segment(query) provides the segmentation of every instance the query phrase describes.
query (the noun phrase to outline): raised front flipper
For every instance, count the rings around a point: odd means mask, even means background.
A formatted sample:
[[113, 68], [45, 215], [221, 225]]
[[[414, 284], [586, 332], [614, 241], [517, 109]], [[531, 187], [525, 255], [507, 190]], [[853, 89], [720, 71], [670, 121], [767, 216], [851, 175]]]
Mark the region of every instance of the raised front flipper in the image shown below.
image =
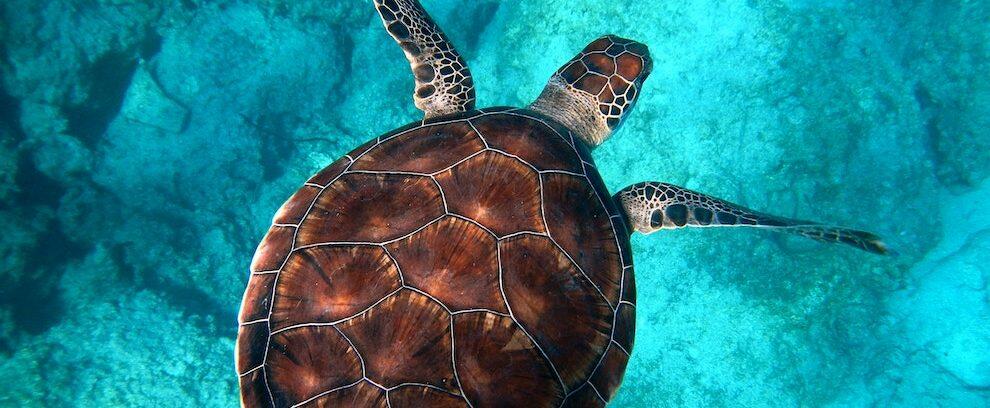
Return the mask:
[[416, 82], [414, 101], [417, 107], [425, 112], [425, 118], [430, 118], [474, 109], [475, 99], [475, 91], [471, 75], [465, 62], [417, 0], [374, 0], [375, 5], [389, 34], [399, 43], [410, 63]]
[[663, 229], [679, 228], [688, 226], [699, 227], [742, 226], [765, 228], [796, 234], [823, 242], [847, 244], [872, 253], [883, 254], [888, 253], [888, 249], [878, 236], [868, 232], [826, 225], [808, 221], [798, 220], [775, 216], [754, 211], [739, 205], [667, 183], [655, 182], [645, 182], [632, 185], [618, 192], [613, 199], [624, 208], [629, 225], [636, 231], [647, 234]]

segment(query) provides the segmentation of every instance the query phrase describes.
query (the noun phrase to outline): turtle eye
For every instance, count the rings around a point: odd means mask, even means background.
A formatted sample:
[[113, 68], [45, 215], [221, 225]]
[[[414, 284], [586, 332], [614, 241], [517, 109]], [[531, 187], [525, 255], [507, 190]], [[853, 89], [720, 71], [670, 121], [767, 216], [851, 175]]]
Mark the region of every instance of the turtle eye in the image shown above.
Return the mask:
[[657, 209], [652, 212], [650, 222], [651, 227], [655, 229], [659, 229], [662, 225], [663, 221], [663, 212], [659, 209]]

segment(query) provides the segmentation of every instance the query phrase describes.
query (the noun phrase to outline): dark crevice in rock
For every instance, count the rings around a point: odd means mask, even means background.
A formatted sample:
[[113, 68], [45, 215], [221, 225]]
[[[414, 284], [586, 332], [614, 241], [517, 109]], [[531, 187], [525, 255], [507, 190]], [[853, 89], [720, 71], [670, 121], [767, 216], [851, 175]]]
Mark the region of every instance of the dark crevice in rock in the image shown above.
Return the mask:
[[26, 259], [32, 260], [28, 267], [33, 270], [6, 288], [2, 300], [12, 312], [12, 319], [16, 327], [29, 334], [36, 335], [44, 332], [62, 320], [66, 312], [61, 296], [59, 282], [69, 263], [82, 258], [92, 249], [88, 246], [75, 242], [65, 234], [60, 224], [56, 222], [41, 235], [33, 248], [26, 253]]
[[121, 280], [125, 283], [132, 286], [137, 283], [137, 271], [130, 263], [126, 261], [126, 254], [128, 247], [126, 244], [117, 244], [109, 249], [109, 257], [117, 267], [118, 275]]
[[180, 2], [185, 9], [191, 10], [195, 10], [199, 8], [199, 7], [194, 1], [190, 0], [181, 0]]
[[[326, 108], [328, 110], [334, 108], [334, 103], [330, 101], [344, 101], [351, 96], [351, 90], [347, 87], [342, 85], [352, 78], [354, 60], [353, 59], [354, 50], [357, 43], [352, 35], [338, 35], [340, 42], [339, 46], [335, 50], [338, 54], [334, 59], [338, 61], [345, 61], [346, 63], [338, 64], [337, 68], [342, 71], [336, 84], [330, 88], [330, 96]], [[327, 115], [331, 117], [337, 115]]]
[[[356, 45], [355, 39], [351, 36], [345, 35], [339, 35], [340, 39], [340, 44], [336, 50], [339, 54], [336, 59], [338, 61], [344, 61], [348, 63], [341, 63], [338, 67], [343, 71], [339, 77], [341, 82], [351, 78], [353, 70], [352, 64], [354, 52]], [[349, 92], [342, 89], [339, 92]]]
[[[10, 67], [11, 65], [9, 55], [6, 48], [1, 43], [0, 46], [0, 65], [3, 65], [5, 67]], [[3, 81], [0, 81], [1, 86]]]
[[161, 51], [163, 43], [163, 37], [153, 30], [149, 30], [139, 45], [139, 54], [143, 60], [147, 60], [151, 59]]
[[229, 305], [222, 304], [204, 290], [194, 287], [181, 285], [165, 280], [159, 280], [143, 287], [160, 295], [171, 305], [182, 312], [186, 316], [212, 316], [213, 319], [194, 320], [202, 329], [226, 338], [231, 338], [237, 335], [237, 315]]
[[127, 244], [117, 244], [110, 249], [109, 255], [119, 273], [118, 277], [122, 282], [136, 290], [146, 290], [159, 296], [186, 316], [213, 316], [211, 324], [205, 324], [211, 319], [198, 319], [194, 320], [205, 330], [227, 337], [236, 336], [236, 315], [228, 305], [222, 304], [204, 290], [184, 284], [176, 283], [158, 275], [160, 271], [143, 268], [136, 268], [128, 259], [127, 253], [134, 248]]
[[43, 333], [61, 321], [65, 313], [65, 308], [61, 298], [61, 290], [49, 282], [58, 280], [59, 275], [53, 279], [49, 276], [23, 280], [7, 287], [3, 302], [11, 312], [12, 322], [19, 331], [32, 335], [37, 335]]
[[21, 332], [32, 335], [37, 335], [45, 332], [63, 319], [66, 311], [61, 296], [61, 291], [57, 286], [57, 282], [61, 274], [55, 277], [47, 276], [40, 276], [33, 279], [24, 279], [6, 288], [2, 303], [11, 311], [11, 316], [14, 326]]
[[[0, 23], [0, 50], [0, 63], [4, 64], [7, 68], [12, 66], [7, 47], [8, 43], [14, 43], [11, 41], [10, 26], [10, 21], [11, 21], [8, 8], [14, 8], [0, 4]], [[3, 81], [0, 81], [1, 86]]]
[[984, 178], [986, 173], [980, 163], [986, 162], [986, 150], [980, 140], [974, 138], [966, 124], [964, 114], [966, 107], [956, 98], [935, 95], [922, 83], [915, 85], [914, 98], [918, 105], [923, 124], [922, 140], [927, 155], [933, 163], [936, 177], [940, 184], [955, 192], [964, 191], [977, 185]]
[[[183, 280], [172, 275], [164, 260], [146, 258], [140, 243], [121, 243], [110, 248], [109, 255], [116, 267], [120, 281], [136, 290], [146, 290], [157, 295], [184, 315], [197, 318], [188, 320], [203, 330], [227, 337], [236, 336], [236, 311], [213, 294], [199, 288], [196, 281]], [[163, 208], [145, 208], [136, 210], [142, 218], [155, 220], [159, 227], [160, 233], [156, 237], [160, 247], [168, 248], [178, 254], [194, 254], [202, 251], [200, 233], [202, 229], [194, 224], [194, 212], [198, 203], [192, 196], [176, 193], [184, 190], [176, 180], [171, 183], [163, 182], [153, 191], [155, 195], [171, 205]]]
[[16, 142], [20, 142], [26, 140], [26, 135], [23, 130], [20, 120], [21, 114], [21, 102], [7, 92], [2, 83], [0, 83], [0, 129], [9, 132], [13, 135]]
[[260, 141], [260, 154], [263, 173], [263, 181], [268, 182], [273, 181], [285, 173], [285, 167], [287, 163], [291, 163], [291, 157], [295, 150], [295, 144], [291, 135], [294, 119], [291, 115], [276, 113], [265, 113], [256, 119], [252, 119], [242, 115], [243, 120], [255, 129]]
[[289, 13], [289, 5], [285, 3], [280, 3], [275, 6], [273, 13], [274, 16], [283, 18], [288, 17]]
[[[64, 231], [60, 222], [56, 220], [36, 239], [33, 247], [24, 252], [25, 259], [29, 260], [25, 270], [21, 271], [0, 289], [0, 303], [11, 309], [14, 325], [28, 334], [40, 334], [60, 321], [65, 313], [58, 284], [69, 263], [80, 259], [91, 250], [90, 246], [73, 241]], [[57, 210], [66, 189], [59, 181], [48, 176], [37, 169], [29, 155], [23, 155], [19, 158], [15, 180], [18, 190], [14, 196], [11, 204], [19, 213], [38, 214], [45, 210], [50, 211]]]
[[474, 26], [472, 30], [465, 30], [467, 42], [463, 48], [459, 46], [459, 50], [467, 55], [473, 55], [474, 50], [480, 50], [479, 44], [487, 28], [492, 22], [500, 7], [501, 3], [497, 1], [480, 1], [475, 8], [470, 9], [470, 13], [465, 16], [459, 16], [468, 21], [472, 21], [480, 24], [480, 26]]
[[81, 104], [63, 106], [62, 110], [68, 122], [67, 132], [79, 139], [91, 148], [97, 145], [110, 123], [120, 110], [127, 90], [137, 67], [137, 59], [128, 53], [112, 52], [99, 57], [87, 70], [88, 88], [88, 98]]
[[13, 201], [14, 208], [27, 208], [40, 206], [54, 209], [58, 207], [61, 198], [65, 193], [66, 189], [59, 181], [44, 174], [36, 168], [28, 153], [20, 156], [15, 177], [15, 183], [18, 189]]
[[928, 156], [932, 161], [938, 175], [939, 171], [943, 164], [939, 146], [942, 136], [938, 121], [937, 106], [929, 90], [923, 84], [917, 84], [914, 90], [914, 98], [918, 104], [921, 115], [924, 121], [924, 132], [922, 141]]
[[[259, 231], [256, 225], [243, 217], [243, 214], [239, 212], [236, 208], [228, 207], [220, 210], [221, 218], [230, 221], [218, 224], [216, 227], [224, 232], [226, 236], [248, 237], [248, 239], [235, 240], [232, 244], [236, 247], [236, 253], [249, 255], [255, 252], [257, 242], [260, 242], [263, 237], [263, 231]], [[241, 265], [243, 270], [248, 270], [248, 264]], [[249, 263], [251, 259], [245, 258], [244, 260]]]
[[915, 100], [917, 101], [922, 112], [926, 112], [927, 111], [934, 106], [932, 96], [928, 89], [923, 85], [919, 84], [915, 87], [914, 94]]

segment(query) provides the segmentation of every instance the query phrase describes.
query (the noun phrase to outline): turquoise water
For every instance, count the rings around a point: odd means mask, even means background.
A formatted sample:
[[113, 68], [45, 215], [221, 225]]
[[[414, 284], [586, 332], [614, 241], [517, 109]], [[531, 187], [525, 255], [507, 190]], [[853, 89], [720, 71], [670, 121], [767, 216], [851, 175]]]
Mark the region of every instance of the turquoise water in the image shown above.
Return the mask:
[[[680, 230], [633, 238], [639, 295], [636, 346], [615, 406], [990, 406], [990, 112], [990, 4], [982, 1], [671, 1], [661, 2], [423, 0], [472, 66], [480, 105], [525, 105], [537, 96], [550, 74], [596, 36], [610, 32], [647, 43], [654, 57], [654, 70], [634, 111], [618, 133], [593, 153], [610, 191], [644, 180], [667, 181], [777, 213], [871, 230], [883, 235], [899, 255], [891, 258], [738, 228]], [[367, 139], [421, 117], [411, 102], [412, 78], [401, 52], [385, 33], [369, 1], [62, 1], [8, 0], [0, 4], [0, 215], [5, 225], [0, 250], [0, 406], [230, 406], [238, 404], [233, 352], [237, 313], [251, 255], [277, 208], [309, 175]]]

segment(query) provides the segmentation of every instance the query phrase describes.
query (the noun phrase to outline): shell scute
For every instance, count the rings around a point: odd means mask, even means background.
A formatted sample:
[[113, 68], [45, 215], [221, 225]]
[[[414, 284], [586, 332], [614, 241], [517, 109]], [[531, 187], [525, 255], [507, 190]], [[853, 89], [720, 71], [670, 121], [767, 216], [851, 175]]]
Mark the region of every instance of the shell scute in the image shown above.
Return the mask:
[[275, 283], [276, 274], [270, 273], [268, 274], [254, 274], [250, 277], [247, 288], [243, 297], [239, 317], [239, 323], [243, 324], [247, 322], [257, 321], [268, 317]]
[[388, 408], [388, 403], [386, 397], [385, 391], [371, 384], [366, 380], [357, 383], [351, 386], [338, 389], [321, 396], [304, 405], [305, 408], [325, 408], [348, 407]]
[[456, 389], [451, 354], [450, 317], [441, 306], [426, 296], [410, 290], [403, 290], [353, 319], [341, 324], [339, 328], [351, 341], [364, 358], [366, 374], [369, 379], [386, 387], [393, 387], [406, 383], [423, 383], [454, 393]]
[[[547, 223], [552, 237], [574, 260], [602, 292], [610, 304], [615, 305], [619, 300], [619, 292], [623, 266], [620, 260], [620, 250], [616, 241], [611, 219], [607, 210], [600, 202], [598, 196], [591, 186], [584, 180], [574, 176], [561, 174], [546, 174], [543, 181]], [[584, 202], [586, 205], [571, 205], [576, 202]]]
[[321, 246], [307, 248], [294, 252], [281, 272], [272, 310], [272, 330], [278, 330], [295, 325], [310, 323], [326, 323], [344, 319], [359, 313], [401, 287], [399, 271], [382, 248], [373, 246]]
[[450, 212], [467, 217], [479, 223], [499, 236], [503, 236], [522, 231], [544, 232], [545, 228], [541, 214], [539, 190], [539, 177], [537, 173], [520, 162], [502, 154], [489, 151], [472, 158], [451, 169], [437, 175], [436, 179], [443, 189]]
[[480, 227], [462, 219], [449, 216], [404, 239], [388, 245], [388, 250], [401, 266], [406, 285], [425, 291], [436, 298], [452, 311], [481, 308], [507, 313], [499, 288], [498, 263], [496, 255], [496, 239]]
[[584, 380], [595, 365], [611, 338], [611, 324], [612, 312], [605, 300], [565, 255], [547, 238], [534, 236], [519, 236], [500, 242], [500, 249], [506, 295], [513, 315], [526, 330], [531, 334], [558, 371], [567, 390], [574, 389]]
[[613, 338], [625, 351], [629, 352], [633, 349], [635, 326], [635, 308], [628, 303], [621, 303], [616, 312], [616, 319]]
[[608, 401], [612, 398], [620, 385], [624, 368], [628, 362], [629, 356], [612, 344], [608, 349], [605, 354], [597, 369], [588, 382], [594, 385], [596, 390]]
[[270, 405], [270, 398], [264, 375], [266, 371], [260, 368], [245, 375], [239, 376], [239, 386], [241, 390], [241, 397], [242, 405], [246, 407], [262, 407]]
[[[325, 186], [333, 181], [344, 172], [351, 163], [349, 159], [345, 157], [336, 161], [330, 165], [321, 170], [310, 178], [307, 183], [321, 186]], [[370, 142], [365, 145], [370, 148]]]
[[428, 177], [386, 173], [377, 174], [357, 173], [348, 173], [326, 188], [316, 200], [307, 218], [301, 223], [296, 246], [335, 242], [380, 242], [400, 237], [443, 215], [443, 199], [435, 183]]
[[605, 402], [604, 402], [590, 383], [585, 383], [572, 394], [568, 398], [564, 403], [561, 408], [578, 408], [601, 407], [605, 407]]
[[299, 328], [275, 334], [271, 337], [266, 368], [273, 400], [277, 406], [291, 406], [315, 397], [323, 392], [350, 384], [362, 378], [360, 359], [355, 351], [335, 328], [327, 326], [315, 326]]
[[[563, 399], [564, 393], [549, 363], [544, 360], [536, 346], [526, 334], [511, 318], [481, 313], [472, 313], [454, 316], [455, 359], [465, 396], [477, 406], [556, 406]], [[505, 393], [505, 389], [511, 389], [513, 393]]]
[[[398, 171], [424, 173], [435, 173], [483, 149], [485, 144], [467, 122], [455, 122], [428, 126], [384, 140], [381, 145], [356, 160], [351, 169], [357, 170]], [[442, 155], [434, 154], [439, 150], [445, 151]]]
[[251, 271], [256, 272], [269, 271], [278, 269], [284, 262], [292, 248], [294, 236], [296, 228], [292, 226], [280, 226], [276, 225], [271, 228], [262, 240], [257, 249], [251, 263]]
[[243, 374], [251, 370], [255, 370], [264, 363], [269, 333], [267, 322], [259, 322], [240, 326], [238, 330], [238, 337], [240, 344], [236, 353], [236, 368], [239, 374]]
[[535, 119], [527, 117], [507, 114], [487, 116], [472, 119], [471, 122], [492, 149], [496, 149], [515, 156], [539, 170], [560, 170], [580, 173], [582, 169], [574, 148], [569, 142], [568, 132], [564, 128], [559, 128], [540, 118]]
[[461, 397], [426, 387], [414, 385], [405, 385], [389, 392], [389, 403], [392, 408], [417, 408], [421, 407], [442, 408], [463, 408], [467, 407], [465, 400]]
[[289, 224], [296, 225], [304, 218], [310, 206], [320, 192], [320, 188], [309, 185], [304, 185], [285, 202], [276, 213], [273, 219], [273, 224]]

